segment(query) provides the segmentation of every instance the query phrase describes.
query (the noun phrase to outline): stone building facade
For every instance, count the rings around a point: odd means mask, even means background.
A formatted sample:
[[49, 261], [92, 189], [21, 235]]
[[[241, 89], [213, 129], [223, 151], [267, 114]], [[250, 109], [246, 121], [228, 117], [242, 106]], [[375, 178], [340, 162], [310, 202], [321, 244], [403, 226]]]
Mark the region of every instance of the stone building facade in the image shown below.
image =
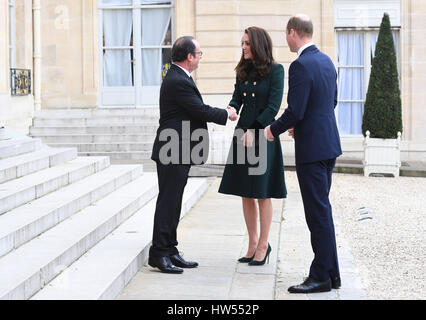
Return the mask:
[[[286, 45], [284, 30], [290, 16], [297, 13], [305, 13], [311, 16], [314, 24], [314, 41], [321, 50], [330, 56], [344, 79], [359, 82], [342, 92], [336, 112], [341, 132], [344, 157], [361, 159], [362, 151], [362, 136], [358, 126], [366, 91], [374, 43], [383, 12], [390, 14], [397, 50], [403, 113], [403, 127], [402, 160], [426, 160], [426, 114], [424, 107], [426, 91], [422, 89], [426, 79], [426, 1], [420, 0], [173, 0], [1, 0], [0, 5], [0, 124], [27, 133], [34, 112], [40, 109], [107, 108], [140, 108], [157, 104], [159, 86], [167, 65], [171, 44], [180, 35], [194, 35], [200, 43], [204, 56], [194, 76], [206, 102], [218, 107], [226, 107], [234, 88], [235, 76], [234, 69], [241, 55], [240, 41], [245, 28], [254, 25], [266, 28], [273, 39], [275, 60], [283, 64], [285, 71], [285, 95], [288, 88], [287, 76], [290, 63], [297, 57]], [[11, 68], [31, 70], [31, 94], [19, 96], [11, 94]], [[212, 126], [212, 132], [224, 141], [228, 139], [233, 127], [223, 128]], [[290, 156], [293, 152], [292, 141], [286, 135], [282, 135], [284, 153]], [[347, 60], [351, 52], [357, 52], [358, 63]], [[121, 62], [116, 71], [111, 66], [111, 62]], [[287, 106], [284, 95], [280, 115]], [[117, 77], [114, 72], [119, 72], [120, 82], [114, 82]], [[162, 31], [154, 36], [153, 29]], [[343, 117], [348, 107], [352, 111]]]

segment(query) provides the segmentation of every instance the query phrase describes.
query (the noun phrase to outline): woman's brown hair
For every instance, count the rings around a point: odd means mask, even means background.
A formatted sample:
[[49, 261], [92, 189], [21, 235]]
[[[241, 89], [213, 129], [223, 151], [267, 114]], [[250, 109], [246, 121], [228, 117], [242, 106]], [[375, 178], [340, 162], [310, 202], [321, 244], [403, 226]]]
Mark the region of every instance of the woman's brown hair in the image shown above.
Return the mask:
[[241, 58], [235, 69], [239, 81], [243, 82], [247, 80], [249, 74], [255, 80], [260, 80], [270, 73], [274, 60], [272, 52], [272, 41], [268, 33], [264, 29], [257, 27], [250, 27], [244, 30], [244, 31], [248, 36], [250, 43], [250, 47], [253, 58], [252, 60], [244, 59], [244, 53], [242, 52]]

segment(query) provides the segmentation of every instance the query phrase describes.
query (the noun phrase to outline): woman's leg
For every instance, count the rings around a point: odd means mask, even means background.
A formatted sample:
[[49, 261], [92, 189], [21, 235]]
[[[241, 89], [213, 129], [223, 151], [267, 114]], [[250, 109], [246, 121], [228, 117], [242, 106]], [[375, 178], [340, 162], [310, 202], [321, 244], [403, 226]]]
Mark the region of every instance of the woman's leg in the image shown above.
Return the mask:
[[256, 204], [255, 199], [249, 198], [244, 198], [243, 196], [242, 201], [243, 209], [245, 221], [247, 227], [249, 238], [249, 246], [245, 257], [250, 258], [255, 254], [258, 243], [258, 233], [257, 228], [258, 210]]
[[260, 235], [256, 251], [256, 255], [254, 260], [259, 261], [264, 260], [268, 247], [268, 241], [269, 235], [272, 219], [273, 211], [272, 202], [270, 198], [266, 199], [258, 199], [259, 208], [260, 224]]

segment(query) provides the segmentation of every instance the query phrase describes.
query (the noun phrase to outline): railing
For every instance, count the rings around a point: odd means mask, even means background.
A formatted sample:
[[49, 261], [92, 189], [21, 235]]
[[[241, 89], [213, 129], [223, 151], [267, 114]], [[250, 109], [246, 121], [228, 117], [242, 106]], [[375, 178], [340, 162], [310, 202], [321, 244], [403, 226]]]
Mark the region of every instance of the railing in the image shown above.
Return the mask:
[[31, 94], [31, 70], [27, 69], [20, 69], [12, 68], [11, 71], [11, 95], [14, 96], [22, 96]]

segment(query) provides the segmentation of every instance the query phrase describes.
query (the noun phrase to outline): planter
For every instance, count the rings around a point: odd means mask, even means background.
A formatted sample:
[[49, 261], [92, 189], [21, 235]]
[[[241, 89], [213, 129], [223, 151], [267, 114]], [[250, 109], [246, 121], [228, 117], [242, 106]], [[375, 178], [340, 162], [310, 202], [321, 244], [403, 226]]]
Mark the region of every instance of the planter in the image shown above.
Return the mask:
[[0, 140], [5, 140], [7, 138], [6, 133], [6, 128], [1, 126], [0, 127]]
[[364, 170], [364, 176], [368, 176], [372, 173], [391, 174], [395, 177], [399, 177], [399, 170], [401, 165], [400, 156], [400, 151], [401, 133], [398, 132], [398, 139], [390, 139], [370, 138], [370, 132], [366, 130], [366, 136], [364, 140], [364, 158], [363, 162]]

